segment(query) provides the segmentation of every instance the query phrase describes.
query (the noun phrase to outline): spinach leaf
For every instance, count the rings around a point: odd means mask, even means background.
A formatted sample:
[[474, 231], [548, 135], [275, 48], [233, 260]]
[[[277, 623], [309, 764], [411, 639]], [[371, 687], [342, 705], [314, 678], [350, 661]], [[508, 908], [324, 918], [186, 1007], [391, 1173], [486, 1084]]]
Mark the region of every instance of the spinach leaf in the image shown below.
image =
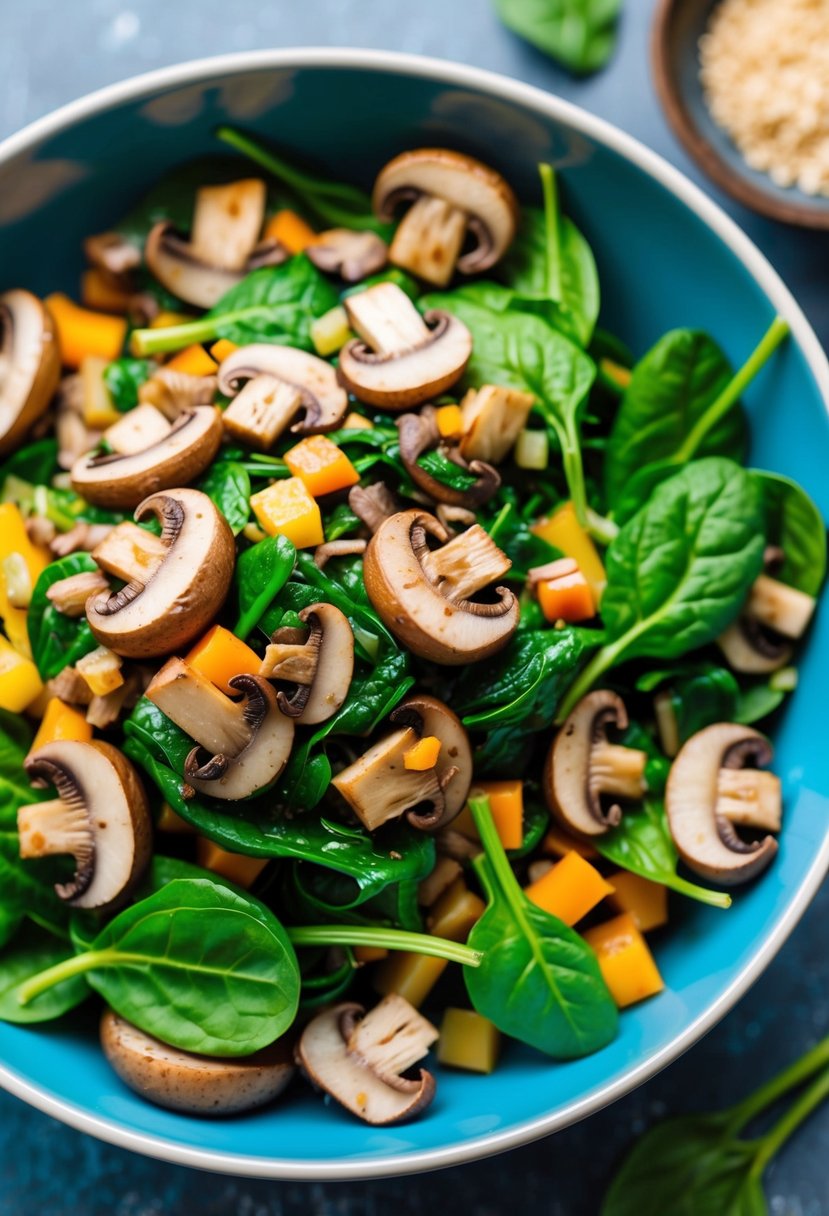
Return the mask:
[[753, 474], [759, 481], [765, 509], [767, 543], [781, 548], [784, 555], [783, 565], [777, 577], [807, 594], [817, 596], [826, 575], [827, 548], [826, 526], [815, 503], [798, 484], [782, 475], [758, 471]]
[[753, 724], [772, 714], [785, 701], [786, 691], [773, 683], [768, 679], [760, 679], [746, 684], [740, 691], [732, 720], [747, 725]]
[[134, 355], [146, 356], [223, 338], [240, 345], [262, 342], [286, 345], [309, 351], [314, 349], [310, 331], [313, 321], [336, 305], [338, 296], [332, 286], [304, 255], [296, 255], [282, 265], [255, 270], [228, 291], [213, 309], [200, 319], [167, 328], [134, 330], [131, 340]]
[[303, 862], [294, 862], [287, 870], [283, 893], [284, 906], [291, 919], [319, 923], [333, 921], [346, 924], [384, 924], [415, 932], [422, 931], [422, 920], [418, 903], [418, 882], [408, 880], [390, 885], [369, 900], [362, 899], [360, 890], [351, 879], [326, 869]]
[[575, 931], [528, 900], [514, 876], [498, 836], [487, 798], [471, 798], [469, 804], [485, 851], [473, 864], [487, 896], [488, 907], [471, 931], [468, 944], [483, 954], [479, 968], [465, 969], [464, 978], [473, 1007], [505, 1033], [557, 1059], [575, 1059], [602, 1048], [616, 1036], [618, 1012], [601, 975], [595, 955]]
[[235, 536], [242, 531], [249, 519], [251, 486], [249, 476], [242, 464], [232, 461], [219, 460], [213, 464], [203, 478], [196, 484], [196, 488], [208, 495], [226, 520]]
[[138, 390], [150, 377], [156, 368], [151, 360], [128, 357], [122, 357], [110, 363], [104, 371], [104, 381], [115, 408], [121, 412], [127, 412], [138, 405]]
[[[532, 394], [542, 415], [555, 432], [560, 445], [567, 484], [579, 519], [585, 519], [587, 506], [577, 411], [587, 395], [595, 375], [595, 367], [591, 359], [565, 336], [550, 326], [542, 317], [507, 311], [513, 295], [507, 288], [479, 284], [447, 294], [433, 293], [420, 299], [422, 309], [441, 308], [460, 318], [469, 328], [473, 338], [473, 351], [466, 375], [473, 386], [488, 383], [503, 384]], [[496, 311], [500, 303], [504, 311]]]
[[679, 741], [683, 743], [692, 735], [707, 726], [721, 721], [734, 721], [741, 690], [736, 679], [730, 670], [709, 662], [703, 662], [693, 665], [686, 665], [666, 671], [650, 671], [637, 680], [636, 687], [642, 691], [653, 691], [661, 685], [667, 686], [677, 725]]
[[117, 1013], [148, 1033], [182, 1050], [217, 1056], [247, 1055], [273, 1042], [293, 1023], [299, 1001], [299, 971], [295, 953], [285, 930], [270, 910], [254, 898], [209, 880], [174, 879], [161, 890], [121, 912], [97, 936], [89, 951], [67, 960], [31, 979], [18, 993], [26, 1004], [72, 976], [83, 976]]
[[239, 638], [246, 639], [261, 620], [273, 600], [280, 592], [293, 571], [296, 555], [296, 549], [290, 540], [282, 536], [273, 536], [256, 543], [242, 553], [237, 560], [234, 577], [239, 616], [234, 631]]
[[607, 860], [622, 868], [649, 880], [660, 883], [677, 892], [711, 906], [726, 908], [730, 906], [731, 900], [727, 894], [704, 888], [677, 875], [678, 857], [669, 829], [663, 805], [654, 799], [645, 799], [640, 809], [626, 808], [619, 826], [596, 838], [594, 843], [598, 852]]
[[33, 485], [46, 485], [59, 470], [57, 462], [57, 440], [53, 438], [45, 438], [33, 442], [17, 449], [0, 467], [0, 494], [5, 495], [5, 482], [8, 477], [13, 477]]
[[59, 612], [47, 597], [47, 591], [54, 583], [79, 573], [98, 570], [97, 565], [88, 553], [75, 553], [50, 564], [40, 574], [34, 588], [27, 618], [27, 626], [33, 657], [41, 678], [45, 681], [55, 677], [66, 667], [71, 665], [98, 646], [85, 617], [71, 618]]
[[496, 12], [506, 26], [574, 73], [590, 73], [602, 68], [612, 54], [616, 41], [616, 28], [622, 0], [495, 0]]
[[524, 208], [518, 233], [503, 267], [507, 282], [514, 293], [511, 308], [538, 313], [554, 327], [584, 348], [589, 344], [598, 315], [600, 303], [598, 272], [589, 244], [570, 219], [559, 214], [555, 174], [549, 165], [540, 165], [545, 201], [544, 210]]
[[[530, 523], [522, 518], [515, 503], [510, 501], [504, 505], [490, 524], [485, 524], [486, 529], [492, 539], [513, 563], [508, 577], [520, 580], [526, 579], [530, 569], [547, 563], [563, 556], [560, 551], [532, 532]], [[525, 619], [522, 611], [522, 625]]]
[[253, 137], [229, 126], [220, 126], [215, 133], [218, 139], [236, 149], [262, 167], [297, 196], [315, 219], [330, 227], [341, 226], [353, 229], [375, 231], [385, 238], [390, 235], [392, 226], [375, 219], [369, 195], [357, 187], [306, 172], [295, 167]]
[[634, 657], [673, 659], [714, 640], [737, 615], [752, 583], [761, 570], [765, 544], [763, 510], [758, 485], [749, 473], [725, 458], [711, 457], [695, 462], [658, 487], [649, 502], [623, 527], [606, 552], [607, 583], [601, 610], [607, 640], [572, 685], [559, 714], [562, 719], [605, 672], [618, 663]]
[[68, 943], [59, 941], [36, 925], [27, 925], [11, 947], [0, 955], [0, 1021], [22, 1024], [29, 1024], [51, 1020], [61, 1016], [84, 1001], [91, 993], [84, 975], [71, 977], [49, 989], [27, 1004], [22, 1005], [18, 998], [19, 989], [27, 981], [41, 972], [73, 957], [73, 949]]
[[454, 489], [465, 491], [475, 483], [476, 477], [452, 461], [439, 450], [435, 449], [427, 452], [420, 456], [417, 461], [418, 465], [437, 480]]
[[474, 753], [474, 771], [477, 778], [511, 778], [518, 772], [523, 772], [528, 765], [533, 745], [533, 737], [521, 726], [494, 727], [485, 737]]
[[496, 726], [522, 726], [527, 730], [545, 729], [552, 719], [560, 696], [578, 668], [583, 651], [580, 636], [570, 629], [556, 630], [522, 631], [514, 636], [507, 647], [486, 664], [471, 665], [464, 669], [452, 693], [452, 706], [460, 713], [467, 728], [490, 729]]

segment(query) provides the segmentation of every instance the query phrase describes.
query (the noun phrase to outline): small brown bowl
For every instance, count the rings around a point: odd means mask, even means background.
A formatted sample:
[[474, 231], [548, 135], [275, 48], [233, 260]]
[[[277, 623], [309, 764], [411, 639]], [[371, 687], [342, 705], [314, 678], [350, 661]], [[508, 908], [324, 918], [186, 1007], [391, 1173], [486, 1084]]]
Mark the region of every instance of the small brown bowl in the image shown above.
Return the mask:
[[715, 123], [706, 105], [700, 80], [698, 43], [718, 0], [659, 0], [654, 21], [652, 40], [652, 65], [657, 91], [669, 122], [685, 148], [714, 182], [740, 202], [759, 213], [786, 223], [814, 229], [829, 229], [829, 197], [807, 195], [795, 187], [778, 187], [766, 174], [750, 169], [727, 133]]

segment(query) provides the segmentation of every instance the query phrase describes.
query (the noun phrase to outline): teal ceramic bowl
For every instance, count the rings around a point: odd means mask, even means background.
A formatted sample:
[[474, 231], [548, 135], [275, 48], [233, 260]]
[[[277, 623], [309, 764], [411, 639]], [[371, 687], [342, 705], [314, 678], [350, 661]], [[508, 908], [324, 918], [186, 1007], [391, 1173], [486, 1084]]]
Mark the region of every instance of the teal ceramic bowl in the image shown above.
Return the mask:
[[[533, 88], [466, 67], [402, 56], [350, 51], [293, 50], [230, 57], [169, 69], [111, 88], [59, 111], [0, 146], [0, 289], [21, 285], [39, 291], [76, 286], [83, 235], [107, 227], [151, 180], [179, 161], [215, 151], [211, 133], [217, 122], [236, 122], [346, 178], [370, 182], [378, 166], [399, 150], [426, 143], [457, 147], [495, 164], [526, 198], [535, 196], [537, 160], [550, 160], [562, 167], [569, 207], [595, 248], [601, 273], [604, 321], [638, 352], [675, 324], [707, 328], [737, 364], [779, 311], [791, 322], [792, 339], [745, 396], [753, 420], [753, 463], [797, 477], [829, 515], [829, 367], [800, 309], [764, 258], [729, 219], [677, 171], [615, 128]], [[425, 1119], [393, 1129], [370, 1129], [300, 1087], [274, 1108], [224, 1122], [189, 1118], [152, 1107], [121, 1085], [99, 1051], [92, 1014], [34, 1030], [0, 1024], [0, 1084], [50, 1115], [118, 1145], [176, 1162], [232, 1173], [273, 1178], [350, 1178], [411, 1172], [457, 1163], [521, 1144], [577, 1121], [620, 1097], [685, 1051], [727, 1011], [769, 963], [805, 909], [829, 865], [829, 752], [824, 737], [826, 664], [829, 659], [829, 611], [824, 603], [804, 657], [801, 684], [777, 732], [777, 770], [783, 779], [786, 813], [779, 857], [764, 879], [739, 893], [728, 913], [690, 905], [676, 909], [670, 931], [653, 943], [667, 986], [664, 994], [622, 1015], [618, 1040], [592, 1057], [561, 1066], [517, 1045], [508, 1045], [498, 1070], [489, 1078], [439, 1070], [437, 1099]]]

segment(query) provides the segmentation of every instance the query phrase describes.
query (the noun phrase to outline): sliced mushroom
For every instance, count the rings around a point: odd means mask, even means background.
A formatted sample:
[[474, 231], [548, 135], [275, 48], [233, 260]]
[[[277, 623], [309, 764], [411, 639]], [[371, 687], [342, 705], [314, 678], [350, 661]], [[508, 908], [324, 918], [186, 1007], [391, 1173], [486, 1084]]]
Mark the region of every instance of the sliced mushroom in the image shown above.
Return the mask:
[[87, 618], [97, 641], [125, 657], [142, 659], [163, 655], [188, 645], [200, 635], [218, 613], [229, 591], [235, 563], [235, 543], [229, 526], [207, 495], [193, 489], [176, 489], [147, 498], [136, 509], [135, 518], [140, 521], [155, 516], [162, 525], [161, 541], [165, 548], [165, 556], [146, 578], [135, 578], [117, 592], [101, 595], [87, 602]]
[[103, 539], [91, 550], [91, 555], [101, 571], [127, 583], [138, 580], [146, 583], [156, 571], [167, 555], [167, 545], [163, 539], [131, 522], [125, 521], [111, 529]]
[[294, 685], [294, 691], [289, 695], [281, 689], [276, 695], [280, 710], [301, 725], [312, 725], [324, 722], [340, 709], [348, 694], [354, 667], [354, 639], [350, 623], [343, 613], [331, 603], [316, 603], [301, 610], [299, 618], [308, 628], [307, 637], [304, 630], [280, 629], [273, 636], [266, 650], [260, 671], [262, 677]]
[[582, 698], [560, 728], [549, 751], [543, 774], [543, 784], [546, 800], [552, 813], [566, 829], [587, 836], [602, 835], [621, 821], [621, 809], [615, 801], [606, 811], [601, 802], [602, 795], [639, 801], [646, 791], [644, 773], [647, 757], [644, 751], [611, 743], [606, 736], [610, 727], [623, 731], [628, 727], [628, 716], [623, 700], [611, 690], [597, 690]]
[[108, 590], [108, 584], [101, 571], [85, 571], [53, 583], [46, 591], [46, 597], [60, 613], [71, 618], [79, 618], [84, 615], [87, 600], [92, 596]]
[[138, 388], [139, 403], [153, 406], [171, 422], [175, 422], [183, 413], [188, 413], [197, 407], [209, 405], [214, 401], [217, 385], [217, 379], [215, 375], [197, 376], [168, 367], [161, 367], [146, 381]]
[[358, 231], [346, 228], [336, 228], [322, 232], [305, 251], [307, 258], [319, 269], [327, 273], [338, 274], [345, 282], [356, 283], [380, 271], [387, 263], [388, 249], [384, 241], [375, 233], [368, 231]]
[[167, 437], [171, 429], [171, 424], [163, 413], [156, 407], [148, 404], [139, 404], [106, 429], [103, 436], [110, 450], [119, 455], [132, 455], [143, 451]]
[[718, 638], [718, 644], [733, 669], [739, 673], [760, 674], [777, 670], [790, 660], [793, 648], [789, 642], [803, 636], [812, 618], [816, 604], [815, 598], [764, 573], [756, 578], [740, 617]]
[[234, 1059], [220, 1059], [197, 1055], [171, 1047], [137, 1028], [110, 1009], [106, 1009], [101, 1017], [100, 1032], [102, 1048], [109, 1063], [123, 1082], [142, 1097], [168, 1109], [202, 1115], [231, 1115], [258, 1108], [278, 1097], [288, 1085], [295, 1071], [289, 1047], [281, 1040], [248, 1056]]
[[323, 569], [329, 560], [334, 558], [364, 554], [367, 541], [359, 539], [344, 539], [326, 542], [317, 546], [314, 551], [314, 562], [318, 569]]
[[[432, 515], [417, 509], [398, 513], [385, 521], [368, 544], [364, 561], [364, 579], [368, 597], [388, 628], [418, 656], [448, 666], [480, 661], [505, 647], [519, 620], [519, 603], [507, 587], [495, 586], [495, 602], [480, 602], [471, 598], [507, 573], [512, 564], [478, 524], [450, 541], [444, 527]], [[431, 551], [428, 546], [429, 537], [440, 541], [443, 547]]]
[[137, 269], [141, 263], [141, 251], [139, 247], [126, 239], [123, 235], [116, 231], [108, 231], [85, 238], [83, 245], [84, 254], [91, 265], [114, 276], [122, 277]]
[[440, 440], [433, 407], [426, 406], [419, 414], [407, 413], [397, 419], [400, 454], [406, 468], [414, 483], [434, 501], [460, 507], [477, 507], [488, 501], [502, 484], [500, 476], [495, 467], [475, 459], [469, 465], [458, 451], [443, 445], [441, 449], [444, 455], [477, 479], [472, 485], [463, 490], [454, 488], [435, 477], [419, 465], [418, 458], [427, 451], [438, 447]]
[[340, 1004], [317, 1015], [304, 1030], [296, 1049], [296, 1060], [309, 1080], [367, 1123], [376, 1126], [386, 1126], [414, 1117], [426, 1108], [434, 1096], [435, 1084], [431, 1074], [422, 1068], [416, 1081], [400, 1075], [424, 1057], [437, 1037], [437, 1031], [402, 997], [393, 995], [385, 998], [371, 1013], [363, 1017], [363, 1008], [355, 1003]]
[[146, 794], [134, 768], [118, 749], [104, 742], [59, 741], [47, 744], [28, 756], [23, 764], [35, 789], [56, 788], [59, 798], [21, 807], [18, 813], [20, 856], [26, 859], [57, 855], [73, 855], [76, 863], [75, 875], [67, 882], [56, 884], [57, 895], [78, 909], [110, 908], [124, 900], [145, 868], [151, 854], [151, 822]]
[[293, 721], [281, 713], [274, 690], [262, 677], [240, 674], [230, 678], [229, 685], [243, 695], [241, 701], [234, 701], [183, 660], [175, 658], [168, 661], [147, 687], [145, 696], [197, 744], [185, 760], [184, 777], [198, 791], [223, 800], [241, 800], [273, 783], [284, 769], [290, 754], [294, 732]]
[[200, 475], [214, 458], [221, 442], [222, 428], [221, 414], [213, 406], [202, 406], [181, 415], [161, 439], [132, 454], [86, 454], [73, 465], [71, 475], [72, 487], [88, 501], [108, 508], [123, 509], [134, 507], [150, 494], [186, 484]]
[[61, 360], [54, 324], [47, 310], [37, 297], [25, 290], [11, 290], [0, 295], [0, 456], [12, 450], [47, 409], [59, 385]]
[[743, 767], [747, 763], [766, 766], [772, 759], [772, 747], [766, 738], [749, 727], [732, 723], [717, 723], [695, 734], [683, 745], [671, 767], [667, 785], [665, 805], [670, 831], [677, 849], [686, 866], [705, 879], [727, 886], [745, 883], [765, 869], [777, 853], [777, 842], [771, 834], [748, 842], [738, 835], [735, 825], [746, 825], [760, 830], [779, 829], [782, 803], [779, 780], [769, 773]]
[[[389, 255], [392, 262], [438, 286], [447, 285], [455, 269], [465, 274], [479, 273], [492, 267], [504, 255], [515, 235], [518, 218], [518, 205], [513, 191], [502, 176], [478, 160], [452, 150], [425, 148], [399, 154], [383, 168], [375, 183], [373, 201], [375, 213], [383, 220], [392, 220], [400, 203], [412, 204], [396, 230]], [[462, 250], [467, 231], [475, 238], [475, 245], [464, 254]]]
[[434, 737], [440, 740], [441, 746], [435, 769], [444, 797], [443, 813], [438, 821], [427, 823], [431, 829], [443, 828], [460, 813], [466, 803], [473, 774], [473, 760], [468, 735], [459, 718], [444, 702], [425, 694], [416, 694], [405, 699], [389, 716], [395, 725], [412, 727], [421, 737]]
[[339, 359], [339, 375], [342, 382], [360, 401], [394, 411], [418, 405], [448, 390], [463, 374], [472, 352], [472, 338], [467, 326], [447, 312], [433, 310], [421, 316], [408, 296], [395, 283], [383, 282], [350, 296], [344, 302], [350, 325], [360, 335], [342, 348]]
[[505, 459], [525, 425], [535, 400], [532, 394], [504, 386], [488, 384], [468, 391], [461, 403], [463, 426], [460, 450], [465, 459], [472, 461], [486, 461], [497, 464]]
[[372, 534], [378, 531], [384, 521], [399, 512], [400, 506], [395, 496], [383, 482], [377, 482], [365, 487], [356, 485], [351, 488], [348, 495], [348, 504], [353, 513], [363, 522]]
[[[239, 395], [225, 413], [225, 425], [231, 419], [259, 434], [264, 425], [267, 430], [267, 446], [271, 445], [302, 410], [302, 415], [290, 428], [295, 434], [306, 435], [323, 433], [339, 426], [348, 409], [348, 396], [338, 382], [335, 368], [324, 360], [295, 348], [261, 343], [242, 347], [222, 361], [219, 376], [219, 388], [227, 396]], [[269, 393], [274, 400], [266, 400]]]
[[[424, 770], [406, 769], [403, 757], [418, 743], [418, 732], [411, 727], [403, 727], [378, 741], [353, 763], [334, 776], [331, 783], [345, 799], [358, 818], [369, 831], [374, 831], [385, 823], [406, 814], [412, 825], [421, 828], [431, 828], [442, 820], [445, 810], [445, 800], [441, 780], [435, 767]], [[429, 812], [422, 809], [427, 803], [430, 807]]]

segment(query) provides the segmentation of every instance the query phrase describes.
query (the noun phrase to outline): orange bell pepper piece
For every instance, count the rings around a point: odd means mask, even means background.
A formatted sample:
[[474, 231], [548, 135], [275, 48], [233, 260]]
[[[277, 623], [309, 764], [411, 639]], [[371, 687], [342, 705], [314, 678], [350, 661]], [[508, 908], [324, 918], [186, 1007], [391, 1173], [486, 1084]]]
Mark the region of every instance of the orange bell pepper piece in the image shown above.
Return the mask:
[[574, 925], [590, 912], [601, 900], [613, 892], [613, 888], [590, 863], [572, 851], [540, 878], [525, 889], [525, 894], [533, 903], [570, 926]]
[[552, 623], [561, 620], [571, 623], [588, 620], [596, 615], [596, 606], [593, 593], [578, 565], [572, 558], [565, 558], [551, 564], [548, 568], [549, 576], [538, 582], [536, 590], [539, 602], [546, 620]]
[[195, 376], [206, 376], [214, 374], [218, 366], [216, 362], [201, 345], [197, 344], [186, 348], [176, 354], [167, 362], [166, 367], [172, 370]]
[[325, 435], [314, 435], [303, 439], [285, 453], [284, 460], [292, 474], [300, 479], [312, 495], [316, 498], [350, 487], [359, 481], [359, 474], [344, 452]]
[[55, 323], [63, 365], [76, 369], [87, 356], [96, 356], [111, 361], [120, 356], [127, 332], [127, 322], [126, 318], [86, 309], [75, 303], [64, 294], [54, 293], [46, 298], [45, 303]]
[[596, 953], [601, 973], [617, 1005], [622, 1008], [656, 994], [664, 988], [664, 983], [646, 942], [631, 915], [623, 914], [584, 932], [583, 937]]
[[232, 688], [228, 681], [238, 674], [259, 674], [262, 660], [246, 643], [224, 627], [215, 625], [195, 644], [185, 658], [185, 662], [228, 695], [237, 695], [239, 691]]
[[279, 242], [293, 254], [299, 253], [317, 240], [317, 233], [296, 213], [288, 209], [284, 209], [275, 213], [266, 223], [263, 236], [265, 240], [275, 240]]

